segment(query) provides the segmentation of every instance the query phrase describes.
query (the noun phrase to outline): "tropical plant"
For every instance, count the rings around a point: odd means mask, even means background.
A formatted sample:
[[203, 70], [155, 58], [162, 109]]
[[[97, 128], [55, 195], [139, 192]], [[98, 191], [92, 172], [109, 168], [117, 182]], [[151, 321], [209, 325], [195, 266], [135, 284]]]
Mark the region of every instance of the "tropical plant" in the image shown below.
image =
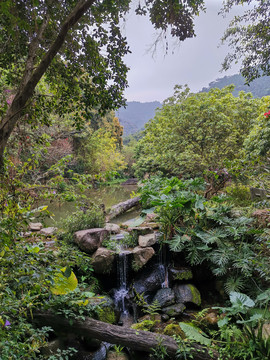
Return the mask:
[[150, 207], [158, 216], [158, 221], [162, 226], [162, 230], [166, 238], [171, 238], [175, 233], [175, 228], [178, 226], [184, 226], [186, 220], [192, 218], [196, 212], [204, 209], [204, 197], [195, 192], [204, 189], [204, 179], [192, 179], [183, 181], [175, 177], [171, 178], [172, 179], [158, 177], [154, 177], [149, 181], [145, 181], [143, 186], [139, 191], [143, 208], [144, 207]]
[[[269, 298], [269, 290], [258, 295], [256, 301], [254, 301], [245, 294], [237, 292], [230, 292], [230, 300], [231, 304], [229, 307], [219, 308], [223, 315], [222, 316], [218, 323], [219, 327], [219, 333], [220, 339], [225, 341], [221, 346], [221, 354], [228, 354], [223, 358], [246, 359], [267, 360], [270, 355], [270, 337], [267, 333], [265, 325], [268, 324], [270, 318], [268, 310]], [[257, 307], [262, 305], [264, 308]]]
[[165, 242], [169, 245], [170, 251], [181, 253], [187, 263], [193, 266], [202, 264], [211, 269], [212, 273], [224, 283], [224, 289], [227, 294], [233, 291], [247, 291], [253, 294], [260, 286], [264, 287], [270, 280], [267, 236], [264, 229], [254, 227], [254, 220], [246, 216], [234, 216], [231, 205], [227, 204], [225, 196], [217, 196], [207, 201], [200, 193], [203, 186], [203, 181], [199, 179], [184, 181], [174, 178], [169, 179], [152, 177], [140, 190], [142, 202], [145, 207], [151, 207], [158, 215], [157, 221], [161, 224]]

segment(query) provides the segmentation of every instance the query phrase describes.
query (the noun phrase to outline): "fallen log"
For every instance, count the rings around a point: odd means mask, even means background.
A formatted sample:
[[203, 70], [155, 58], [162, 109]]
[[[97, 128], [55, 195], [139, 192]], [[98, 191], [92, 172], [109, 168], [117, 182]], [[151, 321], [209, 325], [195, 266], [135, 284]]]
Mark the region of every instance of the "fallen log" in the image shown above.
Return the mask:
[[106, 220], [109, 221], [119, 215], [125, 212], [139, 204], [140, 198], [141, 197], [135, 197], [133, 198], [128, 200], [117, 204], [112, 206], [109, 212], [106, 217]]
[[[84, 321], [80, 320], [72, 320], [72, 324], [68, 319], [49, 313], [35, 313], [33, 317], [33, 322], [40, 326], [51, 326], [55, 331], [64, 332], [71, 332], [80, 335], [82, 335], [108, 342], [114, 344], [118, 344], [139, 351], [149, 352], [161, 345], [165, 347], [170, 358], [174, 360], [178, 347], [176, 342], [172, 337], [160, 334], [153, 333], [146, 331], [135, 330], [124, 327], [106, 323], [90, 318], [86, 318]], [[192, 354], [194, 360], [204, 360], [217, 359], [218, 357], [215, 351], [211, 351], [211, 355], [201, 346], [197, 344], [192, 344]]]

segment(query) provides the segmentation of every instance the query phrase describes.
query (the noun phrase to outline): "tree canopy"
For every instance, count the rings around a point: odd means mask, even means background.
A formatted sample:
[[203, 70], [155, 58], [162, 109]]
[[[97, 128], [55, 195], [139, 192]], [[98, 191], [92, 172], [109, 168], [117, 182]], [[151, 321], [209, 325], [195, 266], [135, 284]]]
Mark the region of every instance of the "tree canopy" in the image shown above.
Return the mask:
[[209, 169], [223, 168], [225, 159], [234, 159], [241, 156], [244, 142], [250, 131], [256, 118], [266, 109], [269, 98], [261, 99], [254, 99], [250, 93], [240, 92], [239, 97], [235, 97], [231, 94], [235, 88], [231, 85], [221, 89], [212, 89], [207, 93], [190, 94], [188, 88], [176, 87], [175, 95], [167, 100], [162, 107], [156, 114], [155, 118], [146, 125], [145, 136], [138, 142], [137, 153], [138, 160], [136, 164], [137, 174], [141, 175], [146, 172], [154, 173], [159, 171], [176, 175], [202, 175], [203, 171]]
[[227, 70], [233, 62], [241, 61], [241, 73], [246, 79], [248, 83], [257, 78], [263, 75], [270, 75], [270, 20], [269, 16], [270, 8], [270, 2], [263, 0], [226, 0], [223, 9], [223, 13], [229, 12], [234, 5], [243, 5], [247, 4], [251, 7], [241, 16], [236, 16], [231, 22], [223, 37], [223, 41], [227, 41], [232, 50], [226, 57], [223, 64], [223, 68]]
[[[123, 105], [123, 91], [127, 85], [126, 76], [128, 68], [123, 61], [123, 57], [129, 50], [126, 39], [121, 30], [120, 21], [128, 11], [131, 0], [112, 1], [108, 0], [60, 0], [56, 1], [48, 0], [5, 0], [0, 2], [0, 70], [5, 79], [3, 88], [9, 90], [1, 100], [0, 149], [0, 160], [2, 164], [4, 151], [11, 133], [19, 120], [24, 121], [49, 121], [44, 115], [49, 108], [61, 115], [72, 111], [76, 124], [80, 125], [91, 109], [96, 108], [100, 111], [107, 109], [112, 109]], [[137, 4], [136, 13], [140, 15], [149, 14], [151, 21], [156, 29], [164, 33], [169, 32], [173, 36], [181, 40], [194, 36], [193, 18], [203, 9], [203, 0], [185, 1], [170, 1], [152, 0]], [[36, 90], [38, 84], [43, 75], [50, 86], [49, 96], [42, 96]], [[38, 116], [31, 116], [31, 109], [41, 109]]]

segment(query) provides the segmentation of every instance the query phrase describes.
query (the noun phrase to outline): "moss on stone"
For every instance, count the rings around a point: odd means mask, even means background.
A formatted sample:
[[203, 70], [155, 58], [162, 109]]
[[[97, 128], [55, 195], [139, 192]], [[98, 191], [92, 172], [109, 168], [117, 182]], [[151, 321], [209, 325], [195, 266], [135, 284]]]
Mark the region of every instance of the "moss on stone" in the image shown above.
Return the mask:
[[201, 296], [199, 291], [194, 285], [190, 284], [186, 285], [188, 286], [192, 294], [192, 299], [193, 297], [192, 301], [193, 303], [199, 306], [201, 305]]
[[144, 320], [140, 322], [132, 325], [131, 328], [135, 330], [151, 331], [155, 325], [156, 321], [148, 320]]
[[172, 324], [174, 323], [167, 325], [164, 330], [164, 334], [170, 336], [175, 336], [173, 335], [180, 336], [183, 340], [185, 337], [185, 335], [182, 329], [181, 328], [178, 324]]
[[188, 280], [192, 279], [193, 275], [191, 271], [192, 270], [186, 270], [179, 272], [173, 275], [175, 281], [176, 280]]
[[108, 323], [112, 324], [116, 323], [116, 317], [114, 309], [111, 307], [101, 307], [97, 309], [97, 312], [98, 320]]

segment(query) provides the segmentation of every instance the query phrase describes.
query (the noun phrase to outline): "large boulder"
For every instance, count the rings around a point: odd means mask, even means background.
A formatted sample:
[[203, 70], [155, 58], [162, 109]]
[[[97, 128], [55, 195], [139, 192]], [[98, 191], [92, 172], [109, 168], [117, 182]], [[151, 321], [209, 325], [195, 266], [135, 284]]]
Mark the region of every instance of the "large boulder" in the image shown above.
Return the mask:
[[74, 241], [78, 246], [81, 250], [89, 254], [91, 254], [97, 250], [101, 245], [103, 241], [108, 235], [108, 231], [102, 228], [93, 228], [95, 229], [82, 230], [75, 232], [74, 237]]
[[149, 269], [146, 268], [142, 273], [138, 275], [134, 282], [134, 288], [136, 292], [140, 294], [145, 293], [145, 294], [154, 293], [161, 288], [162, 284], [164, 281], [164, 275], [161, 271], [159, 266], [155, 265], [153, 268]]
[[157, 300], [161, 307], [161, 308], [169, 306], [175, 303], [175, 296], [174, 291], [170, 288], [163, 288], [158, 290], [154, 298], [153, 297], [153, 301], [155, 301]]
[[155, 253], [154, 249], [151, 247], [142, 247], [138, 246], [134, 248], [132, 252], [134, 261], [133, 262], [133, 268], [136, 270], [138, 270], [144, 266], [152, 257]]
[[149, 233], [151, 234], [144, 235], [140, 235], [138, 240], [140, 248], [141, 247], [148, 247], [154, 245], [157, 241], [155, 234], [156, 233]]
[[106, 248], [101, 247], [96, 250], [92, 257], [92, 266], [93, 268], [95, 273], [102, 274], [110, 273], [112, 269], [114, 260], [115, 258], [115, 252]]
[[176, 301], [178, 303], [192, 303], [198, 306], [202, 305], [201, 304], [201, 296], [199, 291], [194, 285], [190, 284], [176, 284], [173, 289], [175, 293]]
[[112, 223], [106, 223], [105, 227], [105, 231], [106, 229], [109, 233], [114, 234], [119, 234], [120, 232], [120, 226], [116, 224]]

